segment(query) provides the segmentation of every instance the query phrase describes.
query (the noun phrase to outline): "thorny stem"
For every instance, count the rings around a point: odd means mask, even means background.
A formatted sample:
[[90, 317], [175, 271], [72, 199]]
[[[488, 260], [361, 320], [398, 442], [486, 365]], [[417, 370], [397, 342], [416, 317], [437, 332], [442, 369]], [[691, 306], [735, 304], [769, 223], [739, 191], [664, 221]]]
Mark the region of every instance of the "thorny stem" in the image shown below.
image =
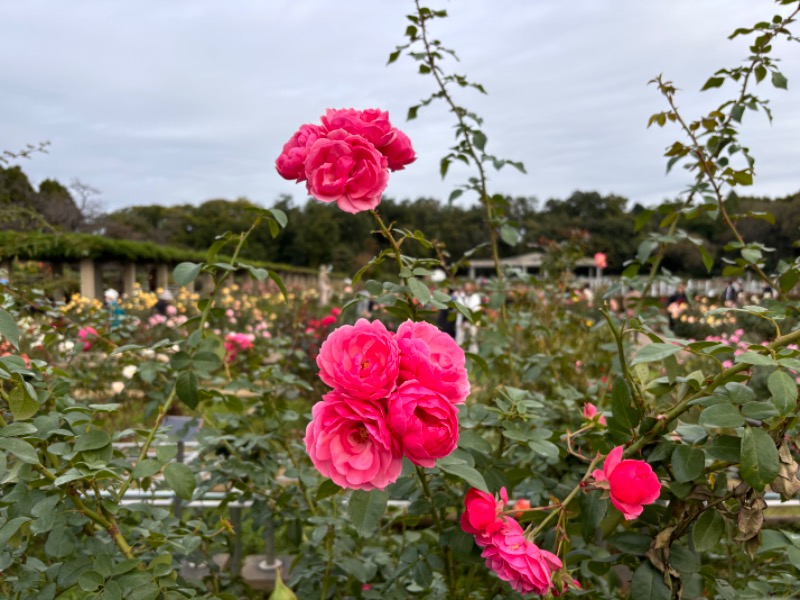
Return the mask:
[[592, 423], [579, 429], [573, 433], [568, 429], [566, 430], [565, 437], [568, 452], [580, 460], [587, 463], [591, 462], [591, 460], [578, 451], [574, 449], [572, 442], [573, 438], [583, 433], [592, 429]]
[[[478, 170], [480, 199], [486, 208], [489, 232], [493, 258], [497, 277], [499, 282], [503, 282], [504, 276], [500, 262], [497, 235], [495, 228], [495, 217], [493, 203], [487, 192], [487, 179], [483, 164], [467, 132], [471, 130], [464, 120], [464, 109], [457, 106], [451, 96], [436, 64], [435, 53], [431, 50], [426, 23], [427, 18], [421, 9], [419, 0], [415, 0], [421, 35], [429, 68], [440, 90], [440, 95], [449, 105], [459, 124], [458, 130], [462, 132], [466, 146], [467, 153], [473, 160]], [[502, 314], [505, 318], [505, 309]]]
[[[404, 266], [402, 262], [402, 253], [399, 245], [392, 234], [390, 229], [385, 224], [376, 210], [370, 210], [378, 225], [382, 234], [391, 246], [394, 252], [394, 256], [398, 266], [399, 271], [403, 270]], [[407, 278], [400, 277], [405, 281]]]
[[[703, 147], [695, 133], [686, 123], [680, 114], [675, 103], [674, 94], [667, 89], [664, 94], [681, 127], [692, 142], [694, 153], [698, 159], [701, 171], [714, 190], [719, 210], [725, 224], [733, 234], [739, 244], [745, 245], [744, 240], [733, 221], [728, 214], [725, 205], [725, 201], [714, 169], [710, 164], [710, 159], [716, 157], [716, 153], [707, 159]], [[777, 291], [783, 301], [787, 301], [787, 295], [764, 272], [758, 264], [750, 262], [750, 265], [762, 281]]]
[[588, 466], [586, 472], [579, 482], [565, 498], [556, 506], [558, 510], [554, 511], [547, 515], [544, 519], [527, 537], [531, 540], [535, 538], [554, 517], [566, 511], [567, 507], [583, 488], [583, 482], [590, 477], [594, 469], [599, 463], [603, 459], [603, 455], [598, 453]]
[[332, 526], [330, 526], [327, 533], [325, 546], [327, 551], [327, 559], [323, 578], [323, 582], [320, 599], [325, 600], [328, 593], [330, 582], [330, 574], [333, 562], [333, 541], [335, 532]]
[[[173, 385], [169, 395], [161, 407], [155, 421], [146, 438], [137, 458], [137, 464], [144, 460], [163, 421], [177, 397], [177, 385]], [[221, 277], [215, 281], [215, 286], [199, 320], [197, 331], [201, 331], [201, 335], [205, 335], [205, 326], [217, 294], [232, 271], [225, 271]], [[231, 264], [235, 265], [241, 250], [246, 240], [249, 236], [260, 223], [260, 219], [256, 219], [249, 229], [240, 235], [238, 243], [231, 259]], [[130, 487], [134, 478], [132, 469], [128, 477], [117, 492], [117, 496], [121, 498]]]
[[604, 316], [615, 339], [618, 351], [619, 358], [623, 373], [623, 376], [631, 388], [634, 397], [640, 410], [644, 412], [645, 407], [644, 404], [643, 393], [635, 381], [625, 358], [623, 342], [623, 331], [616, 328], [607, 307], [601, 311]]
[[[646, 432], [625, 450], [624, 455], [628, 457], [634, 454], [660, 434], [664, 432], [671, 422], [677, 418], [689, 408], [691, 402], [697, 399], [708, 395], [724, 382], [737, 373], [750, 369], [752, 365], [745, 363], [738, 363], [720, 373], [704, 387], [693, 394], [689, 395], [664, 414], [651, 429]], [[775, 340], [771, 343], [763, 347], [764, 351], [772, 352], [796, 341], [800, 340], [800, 328]]]
[[[67, 488], [67, 495], [78, 510], [87, 517], [102, 527], [107, 531], [123, 554], [129, 559], [134, 559], [135, 557], [131, 547], [126, 540], [120, 531], [113, 516], [106, 517], [88, 507], [79, 496], [79, 492], [71, 488]], [[47, 469], [41, 465], [34, 465], [34, 469], [52, 482], [55, 482], [56, 476]]]
[[[641, 313], [647, 297], [655, 279], [666, 252], [666, 247], [663, 243], [659, 245], [658, 252], [652, 263], [649, 275], [641, 294], [637, 308], [637, 312]], [[678, 225], [679, 218], [674, 218], [666, 235], [670, 237], [674, 235]], [[681, 210], [690, 206], [694, 198], [695, 193], [693, 190], [681, 206]]]
[[[423, 490], [423, 494], [431, 507], [431, 514], [437, 531], [440, 537], [442, 536], [444, 531], [441, 518], [435, 506], [432, 494], [423, 468], [417, 465], [415, 468]], [[452, 554], [449, 547], [445, 547], [443, 551], [445, 555], [445, 577], [448, 585], [448, 589], [453, 590], [454, 588], [452, 580], [454, 572], [454, 567]]]
[[[399, 270], [398, 274], [405, 285], [408, 286], [409, 278], [402, 275], [404, 267], [402, 260], [402, 253], [399, 244], [394, 237], [390, 228], [386, 226], [378, 213], [374, 210], [370, 210], [378, 225], [382, 234], [390, 244]], [[407, 293], [408, 305], [416, 321], [416, 307], [414, 295], [410, 291]]]

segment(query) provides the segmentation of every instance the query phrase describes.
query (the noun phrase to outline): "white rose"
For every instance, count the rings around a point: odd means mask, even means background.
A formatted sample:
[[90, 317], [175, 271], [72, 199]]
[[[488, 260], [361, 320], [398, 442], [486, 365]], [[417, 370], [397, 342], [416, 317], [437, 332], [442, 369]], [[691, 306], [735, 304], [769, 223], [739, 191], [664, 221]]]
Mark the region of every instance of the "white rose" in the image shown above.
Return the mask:
[[138, 367], [134, 365], [127, 365], [122, 370], [122, 375], [127, 379], [131, 379], [135, 374], [138, 370]]
[[119, 381], [114, 381], [116, 382], [112, 382], [111, 387], [112, 392], [116, 395], [120, 394], [125, 388], [125, 384], [123, 382]]

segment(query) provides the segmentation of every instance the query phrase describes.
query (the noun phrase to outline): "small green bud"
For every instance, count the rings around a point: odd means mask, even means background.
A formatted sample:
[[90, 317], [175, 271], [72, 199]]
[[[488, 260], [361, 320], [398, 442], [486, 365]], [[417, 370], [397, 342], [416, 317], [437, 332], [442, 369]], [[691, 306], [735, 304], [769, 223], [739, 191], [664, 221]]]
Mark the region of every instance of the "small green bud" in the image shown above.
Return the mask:
[[297, 600], [297, 596], [293, 592], [293, 591], [284, 584], [281, 577], [280, 569], [276, 569], [276, 579], [273, 591], [268, 600]]

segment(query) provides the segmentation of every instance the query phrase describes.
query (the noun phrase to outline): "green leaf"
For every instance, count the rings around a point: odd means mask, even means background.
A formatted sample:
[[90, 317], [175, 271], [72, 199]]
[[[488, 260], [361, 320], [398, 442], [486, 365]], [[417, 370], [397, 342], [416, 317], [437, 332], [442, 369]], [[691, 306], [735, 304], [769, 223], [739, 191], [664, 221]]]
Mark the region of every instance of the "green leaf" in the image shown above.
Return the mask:
[[701, 565], [700, 557], [696, 553], [691, 551], [683, 545], [675, 543], [671, 547], [669, 559], [671, 565], [675, 567], [681, 574], [687, 574], [699, 572]]
[[594, 490], [580, 496], [582, 536], [588, 542], [594, 541], [596, 529], [599, 525], [605, 515], [607, 508], [607, 501], [601, 499], [602, 492], [598, 490]]
[[621, 376], [617, 376], [612, 387], [611, 404], [614, 419], [622, 428], [629, 429], [635, 428], [639, 423], [641, 419], [641, 413], [634, 404], [630, 388], [625, 379]]
[[433, 581], [433, 573], [429, 565], [423, 559], [416, 562], [413, 568], [412, 573], [414, 580], [418, 585], [424, 589], [429, 588]]
[[756, 490], [763, 491], [766, 485], [770, 483], [777, 477], [779, 470], [779, 456], [774, 442], [767, 432], [762, 429], [749, 427], [744, 430], [742, 437], [740, 460], [740, 470], [742, 478]]
[[281, 228], [285, 228], [288, 223], [288, 217], [284, 211], [280, 209], [276, 208], [272, 208], [267, 210], [272, 216]]
[[30, 395], [23, 387], [14, 387], [9, 394], [9, 407], [16, 421], [20, 421], [27, 420], [38, 413], [40, 406], [37, 400]]
[[181, 401], [192, 409], [196, 408], [199, 402], [198, 389], [198, 379], [196, 375], [193, 371], [186, 371], [179, 375], [176, 382], [176, 394]]
[[284, 300], [289, 301], [289, 297], [288, 292], [282, 279], [278, 273], [273, 270], [269, 270], [268, 276], [279, 288], [283, 296]]
[[719, 542], [725, 531], [725, 520], [723, 516], [715, 510], [706, 510], [698, 519], [694, 526], [693, 533], [694, 548], [699, 552], [704, 552], [713, 549]]
[[152, 476], [161, 471], [162, 463], [153, 459], [144, 459], [136, 464], [133, 470], [133, 477], [138, 479]]
[[744, 425], [745, 421], [736, 406], [731, 403], [724, 402], [722, 403], [713, 405], [703, 410], [699, 418], [699, 424], [705, 427], [737, 428]]
[[20, 460], [25, 463], [35, 465], [40, 464], [35, 448], [32, 445], [25, 441], [14, 438], [0, 438], [0, 449], [5, 450], [16, 456]]
[[798, 397], [798, 388], [797, 384], [790, 375], [780, 370], [775, 370], [769, 377], [767, 383], [770, 392], [772, 396], [772, 401], [781, 416], [790, 414], [795, 408]]
[[643, 534], [632, 532], [622, 532], [609, 537], [608, 542], [623, 552], [628, 554], [644, 556], [649, 549], [653, 540], [650, 536]]
[[702, 475], [705, 467], [705, 455], [703, 451], [686, 445], [679, 445], [674, 450], [671, 456], [671, 463], [674, 477], [677, 482], [687, 482], [695, 480]]
[[373, 490], [369, 491], [359, 490], [355, 490], [352, 494], [347, 506], [348, 513], [353, 524], [361, 537], [375, 536], [377, 529], [384, 514], [389, 497], [388, 492], [380, 490]]
[[74, 448], [75, 452], [82, 452], [88, 450], [96, 450], [104, 447], [111, 443], [111, 438], [107, 432], [100, 430], [91, 430], [79, 436]]
[[506, 224], [500, 228], [500, 236], [503, 241], [507, 244], [513, 246], [518, 245], [520, 238], [519, 231], [514, 227], [510, 225]]
[[0, 430], [0, 437], [21, 437], [30, 435], [38, 431], [36, 427], [29, 423], [14, 422], [5, 427]]
[[530, 449], [534, 451], [537, 454], [549, 458], [558, 458], [559, 454], [559, 447], [547, 440], [543, 439], [532, 439], [527, 442]]
[[788, 82], [785, 76], [781, 73], [777, 71], [774, 71], [771, 77], [772, 83], [774, 87], [786, 90], [788, 86], [787, 87]]
[[195, 475], [191, 469], [186, 465], [182, 463], [169, 463], [164, 470], [164, 475], [167, 485], [182, 499], [187, 501], [191, 500], [196, 486], [196, 480]]
[[662, 574], [652, 566], [649, 561], [644, 561], [636, 570], [632, 579], [630, 593], [630, 598], [637, 600], [670, 600], [671, 594], [669, 589], [664, 582]]
[[72, 467], [56, 479], [52, 484], [56, 487], [60, 487], [68, 483], [84, 478], [84, 475], [81, 471], [74, 467]]
[[735, 357], [734, 362], [737, 363], [742, 363], [763, 366], [776, 366], [777, 364], [772, 357], [754, 352], [747, 351]]
[[157, 460], [163, 463], [167, 463], [176, 457], [178, 452], [178, 448], [177, 444], [159, 444], [156, 451]]
[[[743, 170], [733, 172], [732, 179], [737, 184], [748, 186], [753, 184], [753, 176], [751, 172]], [[742, 252], [744, 259], [751, 263], [756, 263], [761, 258], [761, 254], [757, 250], [751, 249], [743, 249]]]
[[201, 265], [190, 262], [184, 262], [177, 265], [173, 272], [173, 277], [176, 283], [180, 286], [185, 286], [194, 281], [199, 276], [201, 269]]
[[252, 277], [254, 277], [258, 281], [263, 281], [267, 279], [269, 275], [268, 269], [254, 267], [252, 266], [246, 266]]
[[487, 141], [486, 135], [480, 131], [474, 131], [472, 138], [473, 144], [479, 151], [483, 152], [485, 148]]
[[104, 580], [103, 576], [99, 572], [92, 570], [82, 572], [78, 579], [78, 584], [83, 591], [88, 592], [94, 592], [103, 584]]
[[722, 435], [718, 435], [712, 442], [707, 445], [705, 449], [707, 456], [715, 459], [734, 463], [739, 461], [741, 449], [741, 440], [738, 436]]
[[415, 277], [409, 277], [407, 282], [413, 296], [423, 305], [429, 302], [430, 298], [431, 298], [430, 291], [427, 286]]
[[655, 212], [651, 209], [644, 209], [636, 215], [634, 225], [634, 231], [635, 233], [641, 230], [644, 226], [648, 224], [652, 217]]
[[19, 529], [23, 524], [31, 520], [29, 517], [16, 517], [5, 523], [0, 529], [0, 547], [3, 547], [8, 541]]
[[482, 475], [474, 468], [464, 463], [453, 463], [445, 462], [440, 459], [436, 464], [442, 471], [458, 477], [467, 482], [468, 484], [485, 492], [489, 492], [488, 488]]
[[639, 364], [652, 362], [666, 358], [681, 351], [682, 347], [673, 344], [663, 343], [652, 343], [641, 348], [631, 362], [631, 367]]
[[713, 88], [717, 88], [723, 85], [724, 81], [724, 77], [710, 77], [701, 89], [703, 91]]
[[197, 352], [192, 361], [193, 367], [202, 373], [211, 373], [222, 365], [222, 361], [218, 355], [212, 352], [207, 351]]
[[770, 402], [753, 401], [755, 402], [746, 402], [742, 407], [742, 414], [749, 419], [756, 419], [760, 420], [767, 419], [780, 415], [778, 409]]
[[13, 317], [4, 309], [0, 309], [0, 334], [8, 340], [15, 349], [19, 350], [19, 346], [20, 336], [18, 327]]
[[334, 495], [343, 490], [330, 479], [323, 480], [318, 489], [315, 497], [315, 501], [318, 502], [324, 499]]
[[793, 289], [800, 279], [800, 271], [796, 268], [791, 268], [785, 272], [780, 276], [778, 281], [781, 291], [788, 292]]
[[713, 267], [714, 259], [708, 251], [699, 243], [696, 247], [700, 253], [705, 267], [710, 274]]

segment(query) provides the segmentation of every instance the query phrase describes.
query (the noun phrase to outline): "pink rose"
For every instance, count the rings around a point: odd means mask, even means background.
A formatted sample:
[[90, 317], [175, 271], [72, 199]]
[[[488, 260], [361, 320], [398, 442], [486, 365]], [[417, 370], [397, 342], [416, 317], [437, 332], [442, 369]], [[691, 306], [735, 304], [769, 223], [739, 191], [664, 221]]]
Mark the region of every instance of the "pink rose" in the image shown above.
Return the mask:
[[483, 547], [481, 541], [489, 535], [499, 530], [503, 525], [504, 521], [501, 516], [504, 508], [508, 501], [508, 495], [505, 487], [502, 487], [497, 497], [472, 487], [467, 493], [464, 501], [465, 509], [461, 516], [460, 523], [462, 530], [476, 537], [476, 542]]
[[397, 333], [397, 341], [400, 351], [400, 365], [399, 382], [416, 380], [423, 385], [447, 397], [454, 403], [462, 403], [471, 391], [465, 364], [464, 350], [448, 335], [429, 323], [408, 320], [399, 326]]
[[448, 455], [456, 448], [459, 435], [457, 411], [449, 399], [415, 381], [409, 381], [399, 386], [388, 399], [388, 425], [395, 437], [400, 441], [403, 452], [415, 465], [432, 468], [435, 464], [435, 460]]
[[399, 349], [392, 333], [386, 330], [382, 323], [376, 320], [371, 323], [365, 319], [359, 319], [354, 326], [346, 325], [335, 329], [322, 344], [317, 359], [317, 364], [320, 370], [319, 375], [323, 382], [334, 388], [341, 388], [354, 397], [377, 400], [387, 398], [395, 388], [399, 370]]
[[599, 269], [603, 269], [607, 267], [607, 256], [603, 253], [599, 252], [594, 255], [594, 262], [595, 266]]
[[78, 338], [84, 343], [83, 347], [83, 351], [86, 352], [90, 349], [93, 343], [98, 337], [98, 333], [96, 329], [90, 326], [86, 326], [88, 327], [81, 328], [78, 333]]
[[388, 183], [389, 175], [386, 158], [370, 143], [363, 136], [350, 134], [342, 128], [328, 133], [327, 137], [318, 139], [310, 148], [305, 163], [308, 193], [322, 202], [336, 202], [340, 209], [353, 214], [374, 208], [380, 203], [381, 195]]
[[389, 120], [388, 112], [375, 109], [358, 110], [351, 108], [347, 109], [327, 109], [325, 114], [321, 119], [324, 131], [329, 133], [341, 128], [350, 134], [358, 135], [366, 139], [369, 143], [378, 148], [388, 145], [392, 142], [396, 131], [392, 126]]
[[374, 489], [383, 489], [398, 478], [402, 469], [402, 455], [399, 444], [393, 437], [387, 425], [385, 409], [375, 402], [349, 396], [345, 391], [335, 390], [323, 396], [323, 401], [316, 403], [312, 409], [312, 419], [307, 427], [305, 441], [306, 449], [314, 465], [322, 475], [330, 478], [335, 483], [344, 488], [369, 490]]
[[309, 149], [317, 139], [324, 136], [325, 132], [322, 128], [316, 125], [308, 124], [304, 124], [300, 128], [284, 146], [281, 154], [276, 161], [276, 168], [278, 172], [283, 178], [300, 182], [306, 180], [305, 163]]
[[406, 134], [399, 130], [395, 130], [395, 134], [392, 141], [379, 149], [388, 159], [388, 168], [392, 171], [402, 170], [407, 165], [415, 161], [416, 157], [411, 141]]
[[[591, 403], [584, 403], [583, 414], [584, 418], [591, 420], [594, 420], [598, 413], [597, 407]], [[597, 422], [601, 425], [606, 425], [606, 421], [604, 415], [601, 413]]]
[[552, 579], [552, 573], [562, 568], [562, 564], [557, 556], [540, 548], [526, 539], [522, 528], [518, 522], [508, 517], [500, 529], [488, 536], [488, 541], [481, 555], [486, 561], [486, 566], [497, 574], [500, 579], [508, 582], [515, 591], [523, 594], [534, 593], [543, 595], [552, 590], [555, 591]]
[[609, 453], [605, 461], [603, 470], [595, 470], [593, 475], [600, 488], [610, 489], [610, 497], [613, 505], [622, 512], [626, 520], [631, 520], [637, 517], [642, 513], [644, 505], [651, 504], [657, 500], [660, 494], [661, 485], [650, 465], [640, 460], [622, 459], [623, 447], [619, 445]]
[[230, 333], [226, 336], [224, 346], [227, 354], [228, 362], [233, 362], [236, 358], [239, 351], [246, 351], [250, 349], [254, 346], [254, 337], [252, 334], [236, 333]]

